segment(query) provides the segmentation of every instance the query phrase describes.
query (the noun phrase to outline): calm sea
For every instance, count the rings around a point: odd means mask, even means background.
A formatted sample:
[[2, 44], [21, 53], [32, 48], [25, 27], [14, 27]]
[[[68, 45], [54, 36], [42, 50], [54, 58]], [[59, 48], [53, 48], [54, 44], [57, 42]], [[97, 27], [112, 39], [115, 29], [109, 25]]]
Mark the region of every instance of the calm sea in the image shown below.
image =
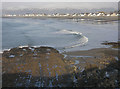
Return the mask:
[[109, 22], [101, 21], [93, 20], [95, 21], [90, 20], [78, 19], [66, 19], [48, 18], [7, 18], [3, 18], [2, 21], [2, 50], [9, 49], [14, 47], [23, 46], [48, 46], [53, 47], [57, 49], [62, 51], [63, 50], [68, 51], [85, 50], [94, 48], [107, 47], [103, 45], [101, 45], [102, 42], [107, 41], [118, 41], [118, 22], [116, 21]]

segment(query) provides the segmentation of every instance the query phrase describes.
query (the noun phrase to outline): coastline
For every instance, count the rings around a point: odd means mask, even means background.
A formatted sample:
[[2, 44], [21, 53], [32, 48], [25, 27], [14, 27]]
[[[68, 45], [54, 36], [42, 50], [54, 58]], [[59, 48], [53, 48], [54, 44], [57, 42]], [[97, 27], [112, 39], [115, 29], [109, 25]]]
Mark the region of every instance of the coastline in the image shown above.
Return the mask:
[[[95, 49], [85, 50], [77, 51], [65, 52], [66, 55], [77, 56], [102, 56], [102, 53], [103, 55], [105, 51], [110, 52], [112, 54], [113, 52], [114, 57], [116, 53], [117, 54], [118, 50], [115, 50], [111, 48], [93, 48]], [[63, 54], [64, 54], [64, 53], [63, 52]], [[109, 53], [109, 55], [110, 55], [110, 54]], [[117, 56], [118, 55], [116, 55], [116, 56]]]
[[0, 88], [32, 88], [36, 87], [41, 88], [50, 88], [54, 87], [59, 88], [63, 87], [88, 88], [109, 88], [113, 88], [120, 89], [120, 54], [119, 56], [120, 50], [119, 26], [120, 16], [120, 11], [118, 7], [118, 3], [116, 2], [107, 3], [103, 2], [102, 3], [98, 2], [99, 3], [93, 2], [89, 3], [81, 2], [83, 3], [75, 2], [45, 2], [47, 3], [41, 2], [40, 3], [34, 2], [29, 3], [19, 2], [11, 2], [13, 3], [6, 2], [8, 3], [3, 3], [2, 8], [2, 12], [0, 16], [2, 24], [2, 32], [0, 32], [2, 36], [2, 41], [0, 53]]
[[52, 18], [65, 19], [77, 19], [88, 20], [92, 20], [105, 21], [116, 21], [120, 20], [120, 16], [73, 16], [75, 17], [71, 16], [16, 16], [12, 17], [6, 16], [2, 16], [2, 18], [37, 18], [41, 19], [48, 18]]
[[[16, 87], [23, 87], [30, 86], [28, 87], [34, 86], [39, 87], [39, 83], [41, 87], [43, 83], [43, 87], [67, 87], [69, 86], [74, 87], [72, 86], [79, 87], [91, 87], [89, 86], [95, 87], [93, 86], [102, 87], [107, 87], [105, 86], [112, 87], [118, 87], [120, 83], [117, 75], [119, 72], [119, 67], [118, 63], [120, 62], [118, 55], [118, 50], [114, 50], [110, 48], [97, 48], [89, 50], [83, 51], [68, 52], [64, 53], [58, 53], [60, 52], [55, 49], [50, 47], [36, 47], [38, 48], [30, 47], [23, 47], [19, 48], [12, 48], [12, 49], [8, 51], [4, 51], [2, 55], [2, 71], [3, 87], [9, 86]], [[38, 85], [34, 85], [37, 83], [36, 80], [39, 76], [45, 83], [38, 79], [37, 81], [39, 82]], [[27, 77], [25, 76], [32, 76], [28, 78], [30, 82], [25, 82], [27, 81]], [[21, 79], [17, 76], [19, 75], [25, 79], [19, 80]], [[97, 80], [92, 83], [89, 81], [93, 80], [92, 81], [96, 79], [97, 77]], [[16, 81], [16, 84], [14, 83], [16, 79], [20, 81]], [[94, 71], [99, 71], [99, 73], [98, 73]], [[102, 83], [97, 81], [103, 81]], [[8, 75], [12, 77], [7, 77]], [[106, 83], [109, 79], [110, 81]], [[84, 85], [79, 85], [82, 83]], [[85, 80], [84, 81], [84, 77], [85, 75]], [[89, 75], [90, 79], [88, 77]], [[28, 83], [28, 85], [25, 84]], [[114, 74], [111, 73], [113, 72]], [[94, 76], [91, 75], [96, 75]], [[12, 82], [9, 81], [14, 81]]]

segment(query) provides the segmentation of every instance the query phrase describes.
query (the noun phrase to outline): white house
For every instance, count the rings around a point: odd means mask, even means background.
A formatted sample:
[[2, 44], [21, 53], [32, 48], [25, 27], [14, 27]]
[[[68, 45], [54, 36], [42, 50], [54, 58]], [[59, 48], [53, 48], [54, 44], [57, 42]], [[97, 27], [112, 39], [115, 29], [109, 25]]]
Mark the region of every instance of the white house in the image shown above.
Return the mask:
[[120, 14], [117, 14], [117, 16], [120, 16]]
[[105, 15], [108, 16], [112, 16], [109, 14]]
[[116, 13], [112, 13], [111, 16], [117, 16], [117, 14]]
[[85, 16], [84, 13], [81, 13], [80, 16]]
[[73, 16], [73, 17], [78, 15], [75, 13], [71, 15]]
[[50, 17], [51, 15], [50, 14], [46, 15]]
[[92, 14], [93, 13], [89, 13], [88, 16], [91, 16]]
[[95, 13], [93, 13], [92, 16], [97, 16], [97, 14]]
[[25, 14], [26, 17], [30, 15], [26, 14]]
[[60, 16], [60, 14], [59, 13], [55, 13], [55, 14], [52, 15], [54, 16]]
[[70, 14], [68, 13], [63, 16], [70, 16]]
[[105, 14], [101, 12], [100, 12], [96, 15], [99, 16], [105, 16]]

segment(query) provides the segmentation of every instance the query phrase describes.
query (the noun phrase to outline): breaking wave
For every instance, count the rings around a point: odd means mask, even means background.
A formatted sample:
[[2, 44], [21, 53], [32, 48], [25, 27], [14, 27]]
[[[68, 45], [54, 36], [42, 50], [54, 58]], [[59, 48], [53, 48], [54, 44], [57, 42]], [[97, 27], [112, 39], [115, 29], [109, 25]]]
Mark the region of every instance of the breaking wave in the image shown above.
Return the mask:
[[82, 35], [82, 33], [76, 31], [68, 30], [62, 30], [58, 32], [55, 33], [64, 34], [71, 34], [78, 35]]
[[79, 37], [77, 41], [73, 43], [69, 46], [64, 47], [64, 49], [77, 47], [77, 46], [81, 46], [85, 45], [88, 41], [88, 39], [85, 35], [84, 37], [81, 32], [74, 31], [70, 30], [62, 30], [58, 32], [55, 33], [59, 34], [63, 34], [67, 35], [65, 34], [70, 35], [77, 35], [75, 36]]

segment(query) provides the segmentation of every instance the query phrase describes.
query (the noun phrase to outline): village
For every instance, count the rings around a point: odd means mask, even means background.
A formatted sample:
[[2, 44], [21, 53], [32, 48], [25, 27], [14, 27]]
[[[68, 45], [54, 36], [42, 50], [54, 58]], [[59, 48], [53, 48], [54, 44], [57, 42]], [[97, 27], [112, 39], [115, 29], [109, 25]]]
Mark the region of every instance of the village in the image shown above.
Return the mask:
[[58, 13], [48, 14], [43, 13], [39, 14], [40, 13], [36, 14], [38, 13], [33, 13], [19, 14], [6, 14], [1, 17], [102, 17], [100, 16], [104, 17], [103, 16], [107, 17], [105, 16], [109, 17], [113, 16], [112, 17], [120, 16], [120, 13], [114, 13], [116, 12], [110, 13], [101, 12], [97, 12], [95, 13], [78, 13], [68, 14], [70, 13], [62, 14]]

